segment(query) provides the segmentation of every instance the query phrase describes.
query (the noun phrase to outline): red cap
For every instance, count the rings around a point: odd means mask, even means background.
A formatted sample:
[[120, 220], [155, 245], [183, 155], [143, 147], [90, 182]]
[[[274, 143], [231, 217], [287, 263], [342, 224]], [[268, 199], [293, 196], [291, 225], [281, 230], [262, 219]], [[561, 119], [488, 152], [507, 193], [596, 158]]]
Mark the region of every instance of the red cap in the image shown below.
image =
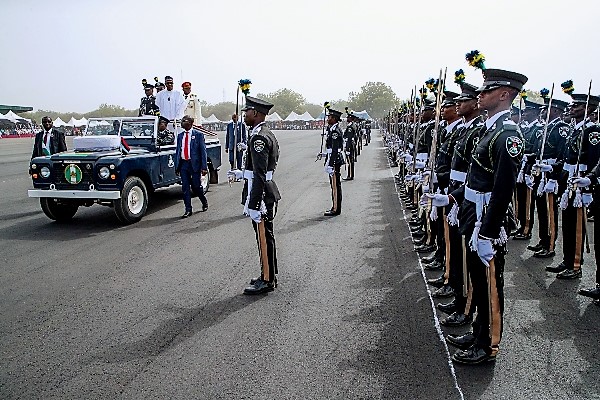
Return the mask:
[[186, 87], [187, 86], [191, 87], [191, 83], [186, 81], [187, 82], [183, 82], [181, 86], [182, 86], [182, 88]]

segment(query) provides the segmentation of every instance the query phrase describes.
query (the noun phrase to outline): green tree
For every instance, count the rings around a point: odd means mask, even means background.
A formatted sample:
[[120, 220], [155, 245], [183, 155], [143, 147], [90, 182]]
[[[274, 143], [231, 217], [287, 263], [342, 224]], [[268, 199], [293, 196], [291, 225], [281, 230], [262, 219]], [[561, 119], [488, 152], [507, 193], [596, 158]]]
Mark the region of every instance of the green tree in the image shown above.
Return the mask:
[[356, 111], [366, 110], [372, 118], [380, 118], [384, 116], [387, 110], [393, 107], [397, 102], [397, 97], [390, 86], [382, 82], [368, 82], [357, 92], [352, 92], [349, 94], [348, 103], [350, 108]]
[[306, 100], [301, 94], [286, 88], [267, 94], [258, 94], [257, 97], [265, 100], [274, 104], [271, 112], [277, 112], [283, 118], [285, 118], [293, 111], [297, 113], [302, 113], [306, 104]]
[[203, 117], [207, 118], [208, 117], [213, 114], [221, 121], [229, 121], [233, 113], [235, 113], [235, 103], [231, 102], [222, 102], [212, 105], [207, 103], [202, 106], [202, 111]]

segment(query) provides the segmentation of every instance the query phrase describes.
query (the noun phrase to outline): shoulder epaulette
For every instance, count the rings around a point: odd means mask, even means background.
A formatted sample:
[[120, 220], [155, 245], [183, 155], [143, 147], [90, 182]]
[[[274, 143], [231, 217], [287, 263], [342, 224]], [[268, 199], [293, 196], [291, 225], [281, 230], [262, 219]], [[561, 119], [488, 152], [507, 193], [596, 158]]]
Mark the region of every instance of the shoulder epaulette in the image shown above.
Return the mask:
[[517, 124], [513, 121], [509, 119], [503, 121], [503, 126], [504, 130], [512, 130], [516, 131], [517, 129]]

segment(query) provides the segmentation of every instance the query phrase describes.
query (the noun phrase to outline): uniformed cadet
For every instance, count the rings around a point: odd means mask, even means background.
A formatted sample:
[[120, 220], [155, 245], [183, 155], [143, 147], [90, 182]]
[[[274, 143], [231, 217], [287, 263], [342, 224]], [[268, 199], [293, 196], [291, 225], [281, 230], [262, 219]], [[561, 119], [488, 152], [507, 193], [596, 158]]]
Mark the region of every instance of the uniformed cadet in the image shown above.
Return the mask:
[[357, 138], [357, 128], [356, 119], [353, 114], [352, 111], [346, 110], [347, 116], [347, 120], [348, 124], [343, 135], [344, 143], [344, 149], [346, 157], [347, 163], [347, 177], [343, 180], [354, 180], [355, 165], [357, 154], [357, 146], [356, 142]]
[[365, 146], [367, 146], [370, 144], [371, 140], [371, 122], [370, 120], [365, 122]]
[[241, 110], [245, 112], [244, 121], [251, 131], [251, 135], [249, 139], [244, 174], [245, 182], [243, 196], [245, 198], [244, 213], [252, 219], [252, 224], [255, 231], [261, 265], [261, 272], [260, 276], [251, 280], [249, 286], [244, 289], [244, 294], [258, 294], [273, 291], [277, 284], [276, 276], [278, 272], [275, 240], [273, 226], [273, 221], [277, 211], [277, 205], [281, 197], [277, 186], [273, 178], [279, 158], [279, 147], [277, 139], [265, 123], [265, 118], [273, 105], [263, 100], [246, 95], [246, 106]]
[[539, 176], [533, 177], [531, 167], [535, 162], [536, 150], [538, 146], [539, 136], [543, 131], [543, 126], [539, 120], [540, 110], [543, 105], [527, 100], [526, 98], [522, 100], [526, 108], [522, 109], [520, 128], [525, 140], [525, 150], [517, 180], [517, 215], [520, 226], [513, 239], [518, 240], [529, 240], [532, 236], [531, 232], [534, 225], [535, 205], [534, 193], [537, 191], [537, 184], [539, 184]]
[[342, 112], [329, 108], [327, 117], [326, 146], [327, 156], [325, 169], [329, 177], [331, 189], [332, 207], [323, 214], [326, 216], [335, 216], [340, 215], [342, 204], [341, 167], [344, 163], [344, 135], [339, 124]]
[[154, 78], [155, 82], [155, 87], [157, 95], [160, 91], [161, 91], [165, 89], [165, 84], [161, 82], [159, 82], [159, 78], [157, 77]]
[[145, 92], [145, 96], [141, 98], [138, 116], [150, 115], [153, 116], [159, 116], [160, 114], [158, 106], [155, 103], [155, 97], [153, 94], [154, 86], [148, 83], [146, 79], [142, 79], [142, 83]]
[[168, 130], [167, 125], [169, 124], [169, 120], [167, 118], [160, 116], [159, 118], [157, 136], [156, 142], [158, 146], [163, 146], [170, 145], [174, 144], [175, 138], [174, 133]]
[[[582, 178], [576, 179], [573, 183], [581, 187], [593, 186], [593, 193], [596, 200], [591, 203], [595, 210], [596, 215], [599, 215], [597, 211], [600, 200], [600, 160], [589, 174]], [[600, 300], [600, 240], [594, 240], [594, 249], [596, 265], [595, 286], [585, 289], [580, 289], [578, 293], [584, 296], [589, 297], [597, 301]], [[594, 223], [594, 238], [600, 238], [600, 221]]]
[[[460, 326], [470, 322], [474, 311], [468, 296], [470, 289], [464, 253], [467, 244], [464, 237], [460, 232], [458, 224], [459, 204], [455, 204], [447, 209], [449, 237], [449, 260], [446, 260], [446, 266], [450, 268], [447, 280], [454, 293], [454, 298], [452, 302], [438, 304], [438, 309], [451, 315], [444, 320], [445, 326]], [[456, 140], [452, 154], [448, 193], [452, 192], [463, 187], [472, 158], [473, 150], [478, 140], [483, 122], [477, 103], [477, 87], [462, 81], [461, 86], [462, 90], [461, 95], [455, 99], [457, 104], [456, 109], [457, 113], [462, 120], [456, 132]], [[445, 282], [446, 276], [438, 277], [427, 282], [439, 287]]]
[[467, 268], [473, 285], [473, 301], [478, 311], [473, 326], [473, 331], [461, 336], [448, 335], [447, 341], [460, 348], [451, 358], [456, 362], [466, 364], [478, 364], [485, 361], [494, 360], [498, 352], [502, 333], [504, 302], [504, 248], [507, 238], [504, 224], [514, 190], [520, 161], [524, 148], [524, 140], [517, 125], [510, 119], [510, 105], [527, 80], [526, 76], [513, 72], [496, 69], [486, 69], [483, 85], [479, 90], [478, 101], [480, 109], [488, 111], [488, 116], [477, 143], [466, 179], [466, 185], [454, 191], [449, 195], [439, 194], [427, 196], [438, 206], [444, 206], [454, 202], [461, 204], [460, 229], [470, 243], [466, 251]]
[[596, 108], [600, 102], [600, 97], [591, 95], [586, 113], [586, 103], [589, 97], [585, 94], [570, 94], [573, 100], [568, 112], [568, 118], [575, 119], [575, 125], [572, 132], [567, 139], [563, 156], [563, 171], [559, 185], [566, 188], [560, 199], [560, 206], [562, 214], [563, 260], [556, 266], [546, 267], [546, 271], [557, 273], [557, 279], [573, 279], [581, 277], [581, 267], [583, 263], [583, 254], [586, 232], [586, 208], [591, 201], [588, 186], [576, 180], [588, 173], [588, 166], [595, 166], [598, 161], [600, 153], [600, 127], [592, 122], [587, 118]]
[[531, 169], [534, 176], [538, 177], [538, 188], [534, 195], [537, 211], [539, 235], [539, 242], [535, 245], [528, 245], [528, 249], [534, 252], [533, 256], [539, 258], [547, 258], [555, 256], [555, 245], [558, 232], [558, 204], [559, 194], [558, 181], [559, 175], [553, 171], [560, 172], [558, 161], [561, 157], [567, 138], [571, 132], [568, 124], [562, 120], [562, 115], [569, 103], [556, 99], [552, 99], [552, 104], [548, 110], [549, 98], [544, 98], [545, 105], [540, 114], [540, 120], [544, 121], [548, 119], [548, 127], [544, 128], [546, 132], [546, 139], [538, 140], [536, 155], [537, 160]]

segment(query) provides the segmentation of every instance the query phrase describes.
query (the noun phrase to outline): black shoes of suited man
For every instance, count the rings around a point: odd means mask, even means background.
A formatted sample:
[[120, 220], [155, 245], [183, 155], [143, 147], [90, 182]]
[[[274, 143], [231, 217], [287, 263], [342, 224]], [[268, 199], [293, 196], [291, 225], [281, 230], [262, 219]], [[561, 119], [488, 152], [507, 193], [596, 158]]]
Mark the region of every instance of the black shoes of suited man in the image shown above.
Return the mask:
[[251, 295], [260, 294], [270, 292], [274, 290], [275, 284], [274, 282], [268, 282], [260, 278], [252, 279], [250, 285], [244, 289], [244, 294]]
[[513, 236], [513, 240], [530, 240], [532, 236], [531, 234], [518, 233]]
[[347, 181], [354, 180], [354, 178], [352, 177], [345, 177], [347, 178], [342, 178], [342, 180]]
[[527, 248], [529, 250], [534, 251], [533, 257], [540, 258], [550, 258], [554, 256], [555, 256], [555, 251], [552, 251], [545, 248], [544, 247], [540, 241], [538, 244], [534, 245], [528, 245]]
[[[194, 214], [193, 213], [190, 209], [190, 211], [185, 211], [183, 215], [182, 214], [181, 219], [184, 219], [189, 217]], [[201, 213], [207, 211], [209, 207], [208, 204], [204, 204], [206, 205], [203, 205]]]

